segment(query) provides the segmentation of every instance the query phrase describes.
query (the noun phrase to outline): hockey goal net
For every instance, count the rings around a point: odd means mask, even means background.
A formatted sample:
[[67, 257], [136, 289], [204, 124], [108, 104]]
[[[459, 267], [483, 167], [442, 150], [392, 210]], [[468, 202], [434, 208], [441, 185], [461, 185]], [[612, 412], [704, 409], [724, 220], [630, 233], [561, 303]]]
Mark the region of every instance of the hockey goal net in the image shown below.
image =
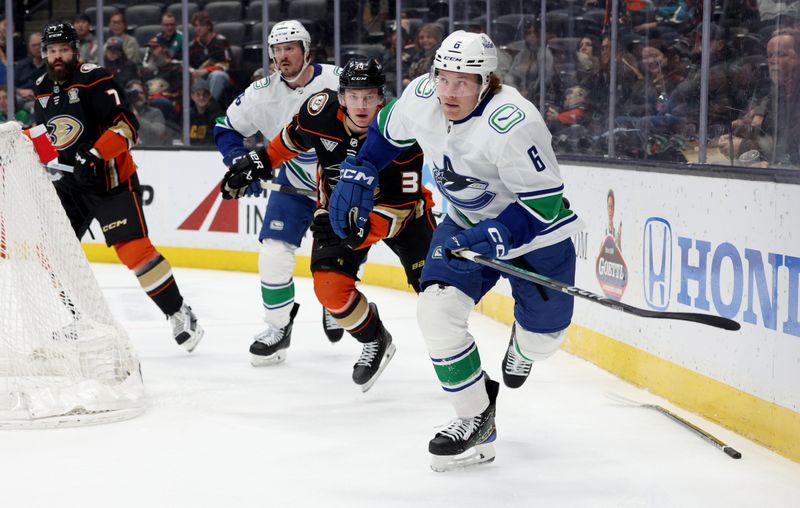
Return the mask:
[[113, 319], [85, 256], [64, 213], [54, 188], [34, 151], [32, 143], [22, 134], [17, 124], [10, 122], [0, 125], [0, 427], [50, 427], [122, 420], [138, 415], [144, 409], [144, 393], [138, 360], [122, 327]]

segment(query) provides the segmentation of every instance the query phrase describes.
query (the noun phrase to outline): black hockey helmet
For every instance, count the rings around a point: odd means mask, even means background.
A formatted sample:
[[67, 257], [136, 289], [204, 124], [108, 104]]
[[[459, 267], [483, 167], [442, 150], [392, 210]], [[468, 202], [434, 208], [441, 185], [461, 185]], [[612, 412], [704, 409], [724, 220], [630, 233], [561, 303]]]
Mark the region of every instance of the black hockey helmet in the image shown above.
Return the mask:
[[42, 52], [46, 53], [47, 46], [50, 44], [63, 43], [68, 43], [78, 52], [79, 41], [77, 32], [69, 22], [53, 22], [45, 25], [42, 31]]
[[362, 56], [355, 56], [346, 63], [339, 78], [339, 94], [343, 94], [345, 89], [350, 88], [377, 88], [380, 95], [384, 95], [384, 91], [386, 79], [385, 73], [381, 64], [375, 59]]

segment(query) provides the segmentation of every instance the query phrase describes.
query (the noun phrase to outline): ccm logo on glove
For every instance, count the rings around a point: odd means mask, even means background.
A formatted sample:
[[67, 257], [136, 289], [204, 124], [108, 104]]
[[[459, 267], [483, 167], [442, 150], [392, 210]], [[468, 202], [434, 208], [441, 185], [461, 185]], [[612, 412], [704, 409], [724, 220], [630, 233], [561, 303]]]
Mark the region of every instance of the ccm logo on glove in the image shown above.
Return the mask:
[[341, 171], [341, 178], [344, 179], [356, 181], [363, 181], [369, 185], [373, 185], [374, 180], [374, 176], [367, 176], [365, 173], [351, 169], [345, 169]]

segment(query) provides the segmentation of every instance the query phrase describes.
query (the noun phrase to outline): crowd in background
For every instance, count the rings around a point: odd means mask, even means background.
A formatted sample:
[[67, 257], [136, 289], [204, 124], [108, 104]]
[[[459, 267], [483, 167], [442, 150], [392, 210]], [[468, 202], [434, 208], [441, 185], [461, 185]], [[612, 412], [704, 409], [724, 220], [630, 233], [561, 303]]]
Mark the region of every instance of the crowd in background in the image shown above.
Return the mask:
[[[376, 57], [386, 66], [390, 95], [430, 70], [434, 53], [450, 28], [489, 32], [498, 47], [498, 75], [538, 106], [553, 134], [553, 144], [559, 154], [606, 156], [613, 145], [613, 157], [685, 163], [696, 162], [702, 146], [707, 163], [747, 166], [800, 169], [800, 0], [714, 0], [710, 25], [707, 118], [705, 139], [701, 139], [703, 3], [697, 0], [623, 0], [619, 3], [616, 54], [612, 55], [612, 7], [601, 0], [548, 0], [543, 35], [538, 2], [492, 0], [492, 18], [487, 28], [485, 0], [456, 1], [452, 21], [449, 17], [447, 0], [406, 0], [401, 15], [401, 77], [397, 79], [397, 31], [394, 3], [387, 0], [342, 0], [341, 64], [356, 53]], [[126, 95], [141, 124], [140, 141], [145, 147], [182, 143], [182, 44], [189, 44], [191, 145], [211, 145], [214, 121], [253, 80], [264, 78], [261, 49], [268, 30], [261, 27], [261, 0], [235, 2], [192, 2], [189, 37], [179, 31], [180, 5], [151, 4], [115, 9], [107, 18], [103, 48], [98, 47], [93, 13], [78, 13], [72, 21], [80, 38], [80, 56], [84, 62], [98, 63], [100, 56]], [[315, 62], [334, 62], [332, 0], [270, 0], [270, 22], [299, 17], [312, 34]], [[34, 80], [46, 70], [41, 55], [41, 36], [36, 32], [15, 36], [16, 119], [24, 124], [31, 122]], [[5, 83], [5, 38], [0, 43], [0, 119], [5, 120], [5, 101], [9, 100]]]

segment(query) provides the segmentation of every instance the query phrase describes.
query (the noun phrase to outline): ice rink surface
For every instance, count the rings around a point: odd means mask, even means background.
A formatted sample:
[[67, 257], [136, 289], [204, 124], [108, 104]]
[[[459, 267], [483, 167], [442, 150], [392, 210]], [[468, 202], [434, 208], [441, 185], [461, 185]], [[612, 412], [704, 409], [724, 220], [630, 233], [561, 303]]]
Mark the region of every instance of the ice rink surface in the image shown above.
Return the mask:
[[[517, 391], [501, 388], [497, 412], [496, 462], [459, 472], [433, 473], [428, 466], [427, 442], [453, 416], [429, 361], [415, 320], [416, 302], [413, 294], [366, 286], [361, 289], [377, 306], [397, 346], [397, 354], [371, 391], [364, 394], [349, 378], [361, 347], [349, 336], [332, 346], [321, 331], [321, 312], [308, 279], [296, 279], [297, 300], [301, 303], [286, 364], [257, 369], [250, 366], [247, 351], [253, 335], [261, 329], [260, 289], [257, 274], [175, 269], [176, 279], [207, 332], [194, 354], [187, 354], [172, 341], [167, 321], [141, 291], [133, 275], [120, 265], [92, 265], [113, 312], [129, 332], [142, 366], [150, 406], [142, 416], [126, 422], [79, 428], [0, 432], [0, 507], [33, 507], [460, 507], [795, 507], [800, 506], [800, 465], [632, 386], [593, 365], [563, 352], [534, 366], [530, 379]], [[479, 345], [484, 368], [497, 380], [510, 328], [474, 312], [470, 325]], [[704, 428], [744, 454], [736, 461], [656, 411], [619, 405], [608, 394], [661, 404]]]

